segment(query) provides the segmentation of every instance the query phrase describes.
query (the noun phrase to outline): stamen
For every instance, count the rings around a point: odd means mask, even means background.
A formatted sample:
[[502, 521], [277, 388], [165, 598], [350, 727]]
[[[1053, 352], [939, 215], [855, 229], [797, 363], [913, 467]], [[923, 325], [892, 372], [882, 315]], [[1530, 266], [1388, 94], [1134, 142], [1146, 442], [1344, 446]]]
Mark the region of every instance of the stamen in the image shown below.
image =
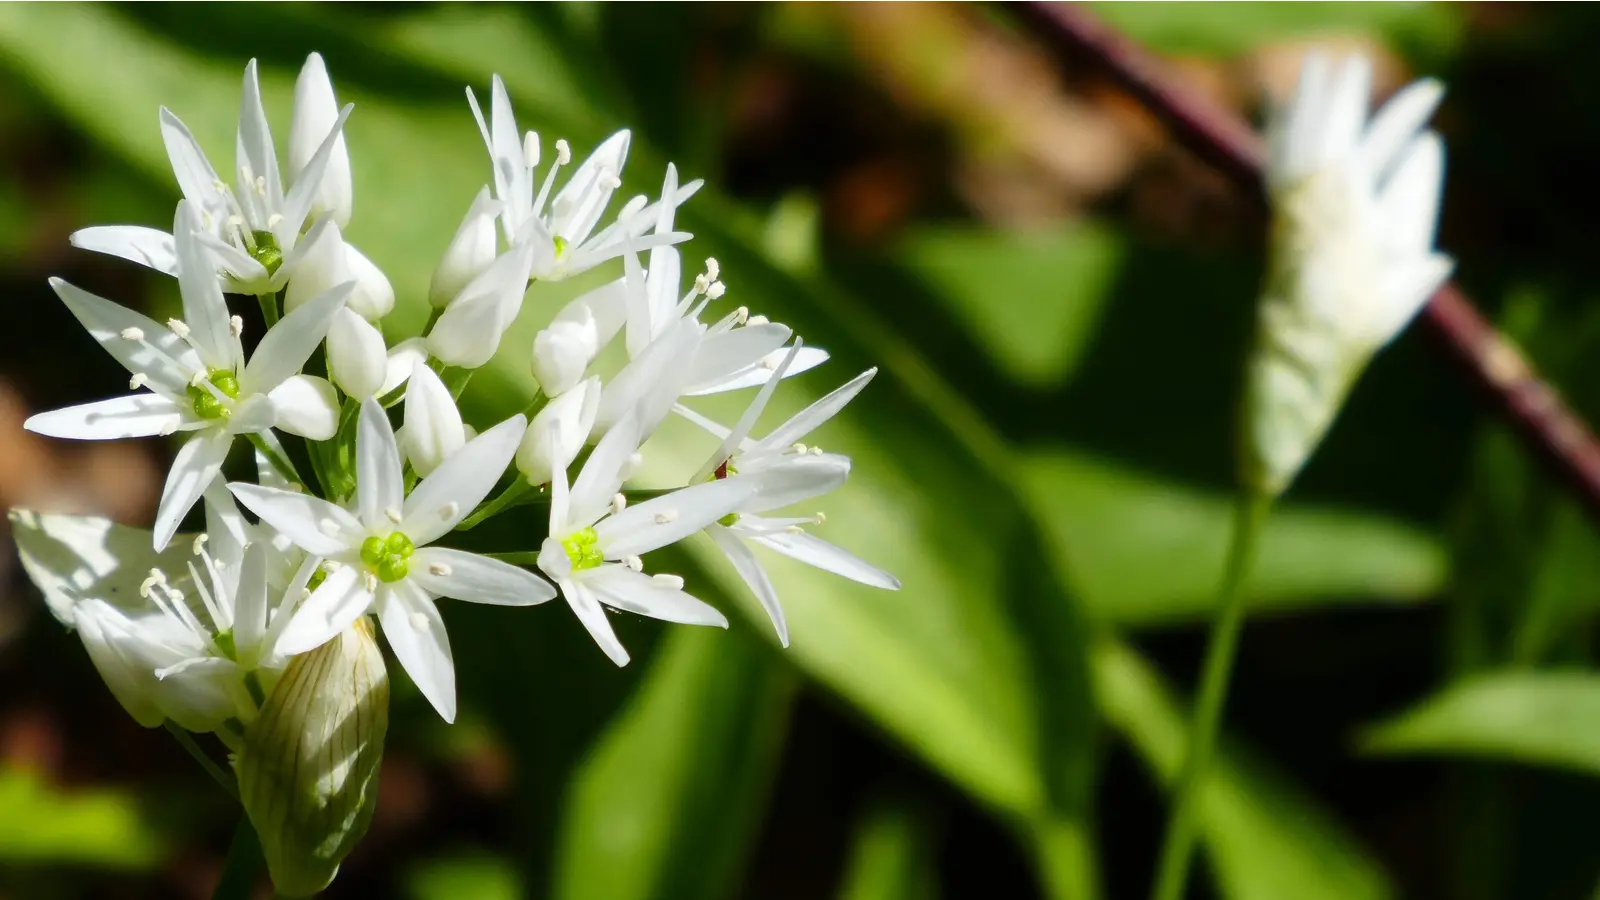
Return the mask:
[[531, 169], [538, 166], [541, 156], [541, 147], [538, 135], [535, 131], [530, 130], [525, 135], [523, 143], [523, 150], [526, 166]]
[[827, 518], [824, 512], [820, 511], [814, 515], [814, 520], [818, 525], [825, 524]]
[[705, 261], [705, 270], [707, 278], [712, 281], [716, 280], [720, 272], [720, 267], [718, 261], [713, 257], [708, 257]]
[[203, 551], [205, 546], [209, 539], [208, 533], [199, 533], [193, 540], [191, 550], [193, 555], [200, 555]]
[[751, 326], [756, 326], [768, 324], [771, 320], [763, 315], [754, 315], [748, 317], [744, 324]]
[[242, 317], [236, 315], [229, 318], [230, 333], [235, 337], [241, 337], [244, 329], [244, 323]]
[[442, 506], [439, 511], [439, 515], [442, 520], [448, 520], [457, 516], [459, 512], [459, 506], [456, 502], [452, 501]]
[[642, 572], [643, 568], [643, 563], [641, 558], [637, 556], [628, 556], [623, 558], [622, 562], [631, 570], [637, 572]]
[[734, 311], [734, 318], [735, 324], [740, 325], [746, 324], [750, 319], [750, 315], [747, 307], [741, 306]]
[[166, 583], [166, 577], [160, 569], [156, 568], [151, 568], [149, 575], [141, 584], [139, 590], [139, 595], [144, 598], [150, 599], [152, 590], [155, 586], [164, 586]]
[[652, 576], [652, 581], [656, 587], [671, 590], [681, 590], [685, 583], [682, 577], [674, 574], [664, 573], [659, 573]]
[[611, 511], [612, 515], [617, 515], [625, 510], [627, 503], [626, 497], [621, 493], [615, 493], [611, 501]]
[[134, 342], [143, 342], [145, 338], [144, 332], [140, 329], [136, 327], [129, 327], [121, 330], [120, 335], [123, 339]]
[[363, 583], [366, 590], [370, 593], [376, 592], [378, 584], [378, 579], [376, 575], [370, 571], [363, 573]]
[[712, 300], [720, 299], [725, 293], [726, 287], [722, 282], [716, 281], [710, 285], [706, 292], [707, 297]]
[[608, 169], [602, 169], [598, 176], [598, 183], [604, 188], [614, 190], [620, 187], [622, 182], [615, 171]]
[[272, 230], [281, 222], [283, 218], [282, 214], [274, 213], [268, 217], [266, 224], [268, 230]]
[[403, 521], [403, 517], [400, 511], [393, 507], [388, 507], [383, 510], [385, 516], [393, 523], [397, 525]]
[[186, 324], [179, 319], [175, 318], [171, 318], [166, 323], [169, 329], [180, 339], [187, 340], [191, 333], [191, 329]]
[[679, 516], [678, 511], [673, 508], [669, 508], [655, 514], [654, 519], [655, 523], [660, 524], [668, 524], [677, 520]]
[[617, 220], [624, 223], [640, 213], [648, 203], [648, 198], [644, 195], [636, 195], [625, 204], [619, 212]]
[[257, 176], [254, 180], [254, 186], [258, 196], [265, 198], [266, 194], [266, 184], [264, 176]]
[[130, 390], [136, 390], [147, 384], [149, 380], [147, 375], [143, 373], [134, 373], [130, 378], [128, 383]]
[[782, 529], [786, 532], [792, 534], [803, 534], [803, 527], [796, 525], [790, 525]]
[[695, 277], [690, 297], [705, 293], [711, 283], [711, 279], [703, 273]]
[[434, 563], [429, 566], [429, 572], [435, 576], [444, 577], [448, 577], [452, 572], [451, 567], [444, 563]]
[[792, 452], [798, 455], [803, 455], [808, 452], [808, 448], [802, 443], [797, 442], [791, 446]]
[[557, 153], [555, 166], [563, 166], [571, 163], [572, 155], [570, 145], [565, 139], [558, 139], [555, 143]]
[[814, 445], [808, 449], [811, 456], [818, 457], [822, 456], [824, 452], [820, 446]]

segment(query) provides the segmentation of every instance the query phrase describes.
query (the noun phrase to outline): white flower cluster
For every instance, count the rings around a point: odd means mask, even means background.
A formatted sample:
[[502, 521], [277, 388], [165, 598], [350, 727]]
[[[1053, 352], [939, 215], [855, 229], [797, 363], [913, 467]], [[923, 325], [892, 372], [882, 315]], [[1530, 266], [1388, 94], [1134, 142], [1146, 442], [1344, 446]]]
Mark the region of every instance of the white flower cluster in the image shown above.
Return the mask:
[[[103, 520], [13, 512], [24, 563], [64, 622], [76, 629], [114, 694], [140, 723], [216, 733], [235, 750], [252, 748], [252, 726], [292, 660], [345, 635], [359, 669], [375, 618], [399, 662], [446, 721], [456, 716], [454, 668], [437, 597], [508, 606], [538, 605], [561, 594], [612, 661], [628, 662], [605, 608], [689, 624], [727, 626], [722, 613], [688, 593], [679, 575], [647, 572], [641, 556], [704, 531], [729, 559], [788, 641], [776, 593], [751, 547], [757, 545], [872, 586], [898, 588], [895, 578], [806, 531], [823, 517], [770, 515], [842, 485], [851, 461], [800, 442], [853, 398], [875, 374], [869, 370], [758, 440], [749, 435], [779, 381], [827, 360], [784, 327], [740, 308], [710, 316], [726, 291], [714, 258], [685, 287], [674, 214], [700, 187], [667, 167], [659, 198], [635, 197], [608, 218], [631, 138], [619, 131], [577, 166], [566, 140], [545, 155], [539, 135], [519, 133], [504, 86], [496, 77], [487, 118], [467, 91], [494, 173], [471, 203], [426, 290], [433, 314], [423, 335], [388, 345], [382, 323], [397, 295], [382, 271], [342, 237], [355, 211], [345, 121], [320, 56], [310, 57], [297, 82], [286, 169], [280, 166], [252, 63], [246, 68], [234, 173], [224, 180], [178, 116], [161, 109], [161, 128], [181, 193], [171, 233], [133, 225], [88, 228], [73, 235], [74, 245], [127, 258], [177, 278], [183, 314], [163, 324], [55, 278], [50, 284], [94, 339], [128, 369], [130, 394], [33, 416], [29, 430], [62, 438], [111, 439], [180, 434], [182, 442], [161, 496], [153, 534], [140, 538]], [[610, 264], [620, 276], [557, 310], [533, 343], [531, 365], [540, 388], [525, 414], [474, 430], [456, 404], [471, 371], [492, 359], [533, 287]], [[675, 413], [707, 430], [708, 457], [685, 462], [686, 487], [642, 492], [624, 489], [656, 428]], [[516, 552], [485, 555], [442, 546], [458, 528], [528, 502], [548, 506], [548, 529]], [[741, 419], [728, 429], [682, 405], [693, 397], [740, 390], [757, 392]], [[223, 467], [240, 436], [255, 447], [256, 480], [225, 483]], [[230, 309], [227, 294], [254, 295], [265, 331], [251, 336], [243, 312]], [[206, 531], [177, 538], [182, 522], [200, 504]]]

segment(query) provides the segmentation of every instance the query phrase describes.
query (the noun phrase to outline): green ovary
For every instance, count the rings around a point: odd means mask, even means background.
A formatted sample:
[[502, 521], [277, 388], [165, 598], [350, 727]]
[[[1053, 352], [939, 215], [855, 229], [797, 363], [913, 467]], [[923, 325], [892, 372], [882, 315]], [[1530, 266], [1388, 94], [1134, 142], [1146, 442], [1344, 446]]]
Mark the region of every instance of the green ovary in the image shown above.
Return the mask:
[[604, 560], [604, 554], [598, 546], [598, 535], [594, 528], [588, 527], [570, 535], [561, 542], [575, 571], [598, 567]]
[[240, 389], [237, 377], [232, 371], [221, 369], [213, 369], [207, 373], [205, 380], [215, 389], [215, 393], [201, 384], [191, 384], [186, 390], [195, 414], [201, 419], [218, 419], [227, 418], [231, 413], [229, 406], [215, 394], [219, 393], [230, 400], [238, 399]]
[[283, 262], [283, 254], [275, 236], [270, 231], [253, 231], [252, 236], [255, 246], [251, 255], [266, 268], [269, 276], [275, 274]]
[[553, 237], [554, 254], [557, 259], [561, 258], [566, 254], [570, 247], [569, 241], [561, 236], [557, 235]]
[[362, 561], [382, 582], [391, 583], [404, 579], [409, 574], [409, 560], [415, 549], [413, 542], [403, 532], [395, 531], [383, 537], [370, 536], [362, 544], [360, 554]]

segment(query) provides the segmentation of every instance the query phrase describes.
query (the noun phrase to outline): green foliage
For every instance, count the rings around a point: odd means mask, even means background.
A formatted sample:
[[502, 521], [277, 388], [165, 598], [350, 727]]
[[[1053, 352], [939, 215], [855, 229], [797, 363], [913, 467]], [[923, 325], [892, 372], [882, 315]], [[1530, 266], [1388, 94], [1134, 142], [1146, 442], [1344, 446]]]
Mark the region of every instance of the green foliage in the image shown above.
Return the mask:
[[867, 810], [857, 823], [853, 845], [838, 900], [937, 900], [939, 895], [933, 847], [934, 827], [926, 812], [909, 802], [883, 799]]
[[166, 842], [132, 792], [109, 788], [66, 790], [47, 784], [38, 774], [24, 769], [11, 768], [0, 771], [0, 861], [7, 865], [67, 864], [122, 869], [147, 869], [158, 863], [166, 852]]

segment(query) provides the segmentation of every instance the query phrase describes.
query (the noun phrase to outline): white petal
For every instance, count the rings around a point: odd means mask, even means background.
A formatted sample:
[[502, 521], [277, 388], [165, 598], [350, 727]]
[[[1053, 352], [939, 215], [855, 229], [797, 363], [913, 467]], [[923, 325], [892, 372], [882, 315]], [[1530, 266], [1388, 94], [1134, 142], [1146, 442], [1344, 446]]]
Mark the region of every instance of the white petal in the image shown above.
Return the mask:
[[404, 402], [404, 438], [402, 443], [406, 456], [419, 476], [426, 477], [467, 442], [461, 415], [448, 389], [436, 373], [420, 359], [414, 363]]
[[[260, 90], [256, 60], [251, 60], [247, 65], [243, 78], [236, 146], [236, 164], [240, 181], [236, 195], [245, 209], [251, 228], [264, 228], [272, 212], [280, 209], [283, 193], [275, 146], [266, 117]], [[259, 185], [243, 182], [246, 170], [253, 179], [260, 179]], [[252, 211], [266, 214], [256, 216]], [[297, 222], [295, 232], [300, 229]]]
[[269, 648], [260, 645], [266, 632], [268, 608], [267, 595], [266, 546], [259, 541], [246, 548], [239, 571], [234, 603], [232, 627], [235, 645], [238, 649], [240, 665], [253, 666]]
[[559, 312], [553, 321], [593, 321], [595, 329], [597, 345], [607, 346], [625, 324], [627, 316], [627, 292], [625, 279], [620, 278], [587, 292], [571, 301]]
[[177, 273], [177, 257], [173, 236], [157, 229], [142, 226], [118, 225], [114, 226], [96, 226], [78, 230], [69, 236], [69, 242], [75, 247], [127, 259], [174, 277]]
[[226, 430], [229, 434], [237, 436], [267, 431], [274, 427], [279, 419], [279, 412], [270, 395], [253, 394], [243, 396], [240, 401], [234, 404], [230, 416], [227, 420]]
[[274, 653], [286, 656], [293, 656], [315, 649], [340, 634], [370, 609], [374, 599], [363, 583], [360, 571], [354, 566], [344, 566], [327, 576], [314, 592], [295, 609], [275, 644]]
[[1318, 140], [1319, 164], [1326, 164], [1349, 158], [1356, 151], [1362, 129], [1366, 121], [1371, 87], [1371, 63], [1363, 57], [1354, 56], [1347, 59], [1336, 75], [1322, 123]]
[[837, 454], [827, 454], [822, 456], [793, 456], [758, 471], [739, 475], [736, 480], [747, 478], [759, 486], [757, 492], [739, 507], [740, 512], [758, 513], [781, 508], [831, 492], [843, 484], [850, 473], [850, 459]]
[[1371, 347], [1382, 346], [1395, 337], [1414, 317], [1449, 277], [1454, 265], [1450, 257], [1436, 253], [1412, 263], [1390, 267], [1383, 275], [1382, 290], [1384, 301], [1371, 319], [1370, 331], [1363, 336]]
[[395, 292], [387, 276], [368, 258], [354, 247], [346, 243], [344, 247], [348, 270], [357, 284], [348, 301], [349, 307], [369, 321], [374, 321], [389, 313], [395, 305]]
[[452, 530], [483, 501], [511, 462], [527, 421], [519, 414], [495, 426], [472, 440], [445, 461], [419, 484], [405, 502], [400, 529], [420, 548]]
[[668, 413], [681, 392], [692, 360], [704, 335], [704, 326], [690, 319], [682, 319], [650, 343], [643, 352], [625, 366], [605, 386], [595, 428], [602, 432], [608, 431], [626, 415], [637, 416], [640, 437], [648, 436]]
[[605, 518], [594, 526], [608, 560], [644, 554], [682, 539], [727, 515], [755, 496], [758, 486], [749, 479], [731, 478], [687, 487], [627, 508], [620, 513]]
[[617, 638], [607, 616], [596, 595], [581, 583], [573, 580], [561, 580], [559, 584], [563, 595], [571, 608], [605, 654], [618, 666], [627, 666], [630, 656]]
[[232, 443], [232, 435], [213, 429], [208, 429], [192, 436], [183, 444], [176, 456], [164, 486], [154, 527], [154, 548], [159, 551], [166, 547], [186, 514], [199, 499], [206, 487], [217, 475]]
[[733, 456], [736, 451], [744, 444], [755, 422], [763, 412], [772, 394], [803, 347], [803, 342], [798, 338], [772, 372], [773, 376], [765, 383], [718, 447], [691, 479], [691, 483], [702, 481], [709, 477]]
[[754, 555], [733, 532], [723, 526], [714, 524], [706, 528], [706, 533], [724, 554], [754, 594], [775, 628], [782, 646], [787, 647], [789, 643], [787, 622], [771, 580]]
[[335, 312], [342, 307], [352, 285], [347, 282], [328, 291], [285, 316], [262, 337], [240, 378], [240, 390], [249, 393], [267, 393], [300, 370], [317, 346], [324, 339]]
[[862, 560], [833, 544], [805, 533], [796, 534], [784, 531], [749, 535], [750, 539], [808, 565], [833, 573], [869, 586], [892, 590], [900, 589], [900, 581], [887, 572]]
[[701, 341], [687, 380], [689, 385], [698, 386], [708, 382], [722, 381], [730, 374], [756, 364], [765, 356], [783, 346], [792, 333], [789, 327], [776, 323], [740, 327], [724, 332], [708, 335]]
[[486, 185], [478, 193], [432, 276], [429, 293], [430, 304], [436, 308], [443, 308], [449, 305], [463, 289], [494, 260], [496, 248], [495, 219], [503, 205], [492, 197]]
[[284, 310], [286, 314], [295, 312], [309, 301], [335, 287], [353, 279], [349, 264], [350, 259], [339, 226], [330, 219], [321, 222], [295, 246], [293, 261], [285, 259], [283, 266], [291, 272], [284, 293]]
[[556, 591], [549, 582], [517, 566], [477, 554], [441, 547], [427, 547], [416, 550], [410, 561], [410, 576], [432, 594], [476, 603], [506, 606], [528, 606], [543, 603], [555, 597]]
[[407, 382], [418, 362], [425, 364], [428, 356], [425, 341], [422, 337], [414, 337], [403, 340], [389, 349], [384, 382], [379, 392], [381, 396], [386, 396]]
[[1392, 253], [1423, 256], [1433, 246], [1443, 177], [1444, 151], [1442, 142], [1436, 134], [1429, 132], [1419, 136], [1407, 149], [1379, 193], [1378, 202], [1383, 225], [1383, 240]]
[[166, 717], [156, 700], [154, 673], [119, 648], [121, 634], [115, 623], [125, 619], [121, 613], [102, 601], [87, 598], [76, 607], [73, 624], [98, 672], [118, 701], [131, 716], [144, 727], [158, 727]]
[[[338, 119], [338, 104], [321, 55], [313, 52], [307, 59], [296, 81], [293, 110], [288, 143], [288, 161], [291, 180], [299, 180]], [[348, 225], [353, 207], [353, 190], [350, 161], [345, 139], [341, 133], [335, 140], [311, 206], [312, 216], [331, 215], [341, 228]]]
[[[754, 364], [733, 372], [721, 379], [691, 385], [683, 391], [683, 396], [703, 396], [727, 392], [767, 384], [772, 378], [776, 368], [789, 351], [781, 349], [768, 354]], [[786, 379], [810, 370], [827, 361], [830, 357], [826, 350], [809, 346], [801, 348], [785, 371]]]
[[556, 195], [550, 206], [551, 211], [568, 210], [556, 228], [557, 232], [574, 245], [583, 244], [601, 217], [614, 189], [608, 186], [607, 178], [620, 178], [629, 148], [631, 133], [625, 129], [610, 136], [582, 163]]
[[514, 246], [499, 257], [465, 287], [440, 317], [426, 338], [430, 353], [450, 365], [473, 368], [483, 365], [492, 357], [505, 331], [514, 320], [527, 290], [533, 252], [531, 244], [523, 243]]
[[576, 387], [553, 400], [537, 413], [526, 429], [515, 458], [516, 467], [532, 484], [548, 483], [555, 468], [566, 469], [584, 446], [591, 432], [601, 396], [599, 377], [592, 376]]
[[274, 427], [285, 432], [317, 441], [330, 440], [337, 433], [340, 411], [338, 395], [333, 385], [325, 379], [317, 376], [293, 375], [282, 382], [268, 394], [275, 416]]
[[836, 415], [871, 381], [878, 370], [874, 367], [862, 373], [844, 385], [805, 408], [758, 442], [758, 446], [766, 449], [787, 447], [804, 437]]
[[225, 302], [211, 255], [199, 239], [198, 233], [201, 227], [197, 210], [186, 200], [178, 204], [174, 225], [174, 237], [179, 266], [178, 276], [184, 324], [190, 329], [190, 342], [198, 351], [208, 367], [236, 372], [242, 363], [242, 350], [230, 327], [230, 313]]
[[456, 693], [453, 660], [443, 621], [435, 605], [420, 586], [411, 583], [408, 578], [380, 589], [376, 610], [385, 635], [395, 655], [418, 688], [447, 722], [453, 722], [456, 714]]
[[280, 490], [247, 483], [233, 482], [228, 487], [243, 506], [307, 552], [319, 556], [336, 556], [347, 553], [365, 537], [365, 531], [355, 517], [345, 510], [327, 501], [300, 492]]
[[[170, 331], [145, 316], [78, 288], [58, 278], [51, 278], [49, 284], [94, 340], [132, 373], [146, 375], [150, 388], [173, 398], [185, 398], [190, 376], [204, 368], [198, 354]], [[129, 329], [136, 329], [144, 335], [144, 343], [127, 340], [121, 335]]]
[[180, 190], [185, 198], [204, 207], [210, 199], [216, 196], [217, 175], [195, 138], [178, 117], [163, 107], [159, 116], [162, 135]]
[[606, 605], [656, 619], [681, 624], [729, 627], [725, 616], [714, 608], [681, 590], [621, 565], [605, 565], [584, 574], [583, 585], [592, 589]]
[[27, 430], [52, 437], [80, 439], [117, 439], [149, 436], [173, 433], [183, 420], [183, 409], [172, 400], [153, 393], [142, 392], [38, 414], [30, 417], [23, 425]]
[[630, 415], [607, 433], [600, 441], [584, 465], [571, 490], [566, 522], [581, 528], [598, 520], [611, 503], [612, 496], [620, 489], [623, 481], [622, 468], [639, 446], [640, 439], [636, 420]]
[[331, 380], [347, 395], [357, 399], [366, 399], [379, 392], [387, 373], [388, 357], [382, 333], [357, 313], [347, 307], [336, 311], [326, 336], [326, 361]]
[[357, 426], [356, 451], [356, 482], [360, 520], [369, 529], [388, 528], [387, 511], [399, 509], [404, 501], [402, 466], [395, 434], [384, 410], [377, 400], [370, 397], [361, 404]]
[[507, 91], [502, 80], [496, 75], [492, 82], [491, 115], [489, 134], [491, 159], [495, 170], [498, 197], [505, 205], [505, 221], [508, 241], [514, 240], [527, 216], [531, 214], [532, 196], [532, 176], [523, 153], [523, 136], [518, 130]]
[[1383, 181], [1399, 159], [1401, 150], [1406, 147], [1422, 128], [1441, 100], [1444, 92], [1443, 85], [1433, 79], [1421, 79], [1407, 86], [1393, 96], [1374, 117], [1362, 139], [1359, 152], [1361, 164], [1375, 181]]
[[324, 175], [330, 168], [336, 149], [343, 149], [342, 128], [352, 108], [348, 103], [340, 112], [326, 136], [304, 168], [299, 173], [284, 202], [281, 212], [282, 218], [274, 230], [282, 247], [292, 247], [308, 215], [317, 199]]
[[596, 327], [593, 318], [585, 320], [559, 320], [537, 333], [533, 346], [532, 371], [546, 397], [558, 397], [570, 391], [583, 377], [600, 348]]

